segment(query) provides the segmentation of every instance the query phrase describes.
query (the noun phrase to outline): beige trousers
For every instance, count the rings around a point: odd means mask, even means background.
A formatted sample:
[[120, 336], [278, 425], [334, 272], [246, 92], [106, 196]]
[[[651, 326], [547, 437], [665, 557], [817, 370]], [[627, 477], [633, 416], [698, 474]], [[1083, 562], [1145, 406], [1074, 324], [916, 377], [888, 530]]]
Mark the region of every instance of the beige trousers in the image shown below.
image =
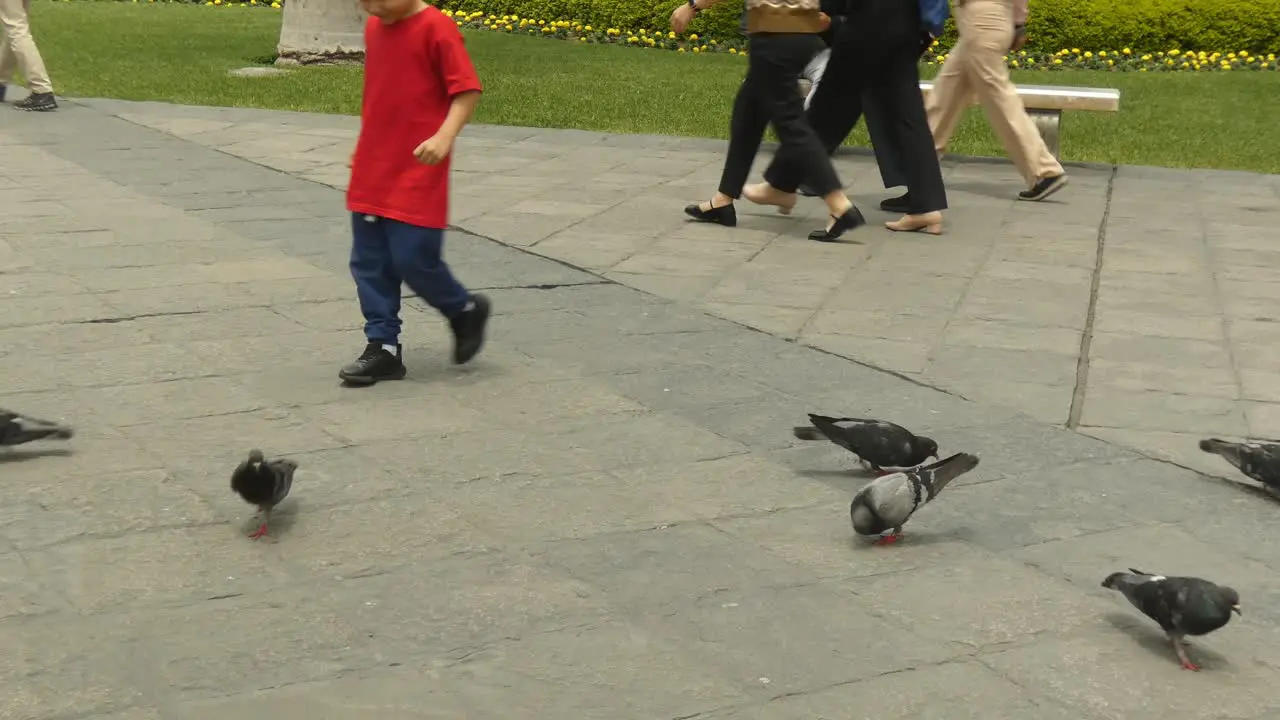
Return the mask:
[[944, 151], [966, 109], [972, 105], [975, 95], [1008, 155], [1030, 187], [1040, 178], [1063, 174], [1063, 168], [1048, 149], [1016, 93], [1004, 57], [1009, 51], [1014, 35], [1012, 0], [955, 0], [955, 14], [960, 39], [948, 56], [934, 82], [926, 107], [930, 127], [939, 155]]
[[30, 32], [26, 2], [22, 0], [0, 0], [0, 27], [3, 31], [3, 37], [0, 43], [0, 84], [8, 84], [12, 82], [15, 69], [20, 69], [32, 93], [51, 93], [53, 89], [44, 63]]

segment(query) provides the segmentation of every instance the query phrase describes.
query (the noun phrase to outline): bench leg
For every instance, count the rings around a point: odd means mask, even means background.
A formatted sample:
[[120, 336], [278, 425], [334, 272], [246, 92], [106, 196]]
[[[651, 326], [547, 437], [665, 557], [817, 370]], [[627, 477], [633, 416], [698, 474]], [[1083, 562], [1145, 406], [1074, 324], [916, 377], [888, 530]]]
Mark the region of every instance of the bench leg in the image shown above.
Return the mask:
[[1037, 110], [1027, 109], [1028, 113], [1049, 150], [1055, 159], [1059, 159], [1059, 132], [1061, 120], [1061, 110]]

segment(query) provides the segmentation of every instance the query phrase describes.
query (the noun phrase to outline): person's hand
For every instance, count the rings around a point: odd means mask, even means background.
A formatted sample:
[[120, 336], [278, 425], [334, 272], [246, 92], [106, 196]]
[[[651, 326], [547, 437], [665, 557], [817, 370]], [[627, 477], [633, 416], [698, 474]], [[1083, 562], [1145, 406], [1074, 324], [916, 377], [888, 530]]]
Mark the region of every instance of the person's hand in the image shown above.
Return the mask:
[[448, 157], [451, 151], [453, 139], [440, 134], [436, 134], [419, 145], [414, 151], [414, 155], [422, 164], [433, 165], [438, 164]]
[[683, 3], [676, 8], [671, 14], [670, 23], [671, 29], [678, 34], [683, 34], [695, 16], [694, 8], [687, 3]]
[[820, 19], [821, 31], [819, 32], [825, 32], [830, 26], [832, 21], [830, 16], [824, 12], [820, 12], [819, 19]]
[[1011, 52], [1018, 52], [1023, 48], [1027, 39], [1026, 27], [1015, 27], [1015, 31], [1012, 43], [1010, 49]]
[[346, 167], [352, 168], [354, 164], [355, 153], [356, 154], [355, 148], [353, 148], [349, 155], [346, 163]]

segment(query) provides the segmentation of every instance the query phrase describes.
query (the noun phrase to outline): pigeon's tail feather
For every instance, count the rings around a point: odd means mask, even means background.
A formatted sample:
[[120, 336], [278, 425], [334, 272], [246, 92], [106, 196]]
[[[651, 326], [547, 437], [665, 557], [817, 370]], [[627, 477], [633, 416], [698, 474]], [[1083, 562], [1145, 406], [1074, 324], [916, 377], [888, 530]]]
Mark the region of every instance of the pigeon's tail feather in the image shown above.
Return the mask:
[[1129, 568], [1130, 572], [1114, 572], [1108, 575], [1101, 583], [1102, 587], [1118, 591], [1122, 594], [1135, 606], [1141, 607], [1141, 601], [1135, 592], [1137, 588], [1151, 581], [1154, 576]]
[[0, 445], [18, 445], [33, 441], [51, 439], [65, 440], [70, 439], [75, 435], [71, 427], [57, 423], [7, 411], [0, 410], [3, 426], [0, 426]]
[[921, 475], [928, 480], [930, 499], [934, 497], [952, 481], [976, 467], [979, 463], [979, 458], [975, 455], [964, 453], [957, 453], [920, 469]]
[[812, 441], [825, 440], [826, 438], [817, 427], [811, 426], [797, 426], [793, 428], [793, 435], [798, 439], [808, 441]]
[[1241, 466], [1243, 459], [1244, 444], [1214, 438], [1207, 438], [1199, 442], [1200, 449], [1204, 452], [1221, 456], [1231, 464], [1237, 468]]
[[1101, 587], [1109, 589], [1117, 589], [1121, 580], [1130, 573], [1120, 572], [1114, 572], [1105, 577], [1101, 584]]

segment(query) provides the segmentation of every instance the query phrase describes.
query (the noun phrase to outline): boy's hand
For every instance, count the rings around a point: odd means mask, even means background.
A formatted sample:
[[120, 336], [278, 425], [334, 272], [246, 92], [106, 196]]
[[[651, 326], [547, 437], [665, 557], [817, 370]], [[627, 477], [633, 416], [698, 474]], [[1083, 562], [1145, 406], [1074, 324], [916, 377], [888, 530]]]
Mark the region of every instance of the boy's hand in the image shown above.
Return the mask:
[[430, 165], [438, 164], [448, 157], [452, 149], [453, 138], [436, 134], [419, 145], [414, 151], [414, 155], [420, 162]]

